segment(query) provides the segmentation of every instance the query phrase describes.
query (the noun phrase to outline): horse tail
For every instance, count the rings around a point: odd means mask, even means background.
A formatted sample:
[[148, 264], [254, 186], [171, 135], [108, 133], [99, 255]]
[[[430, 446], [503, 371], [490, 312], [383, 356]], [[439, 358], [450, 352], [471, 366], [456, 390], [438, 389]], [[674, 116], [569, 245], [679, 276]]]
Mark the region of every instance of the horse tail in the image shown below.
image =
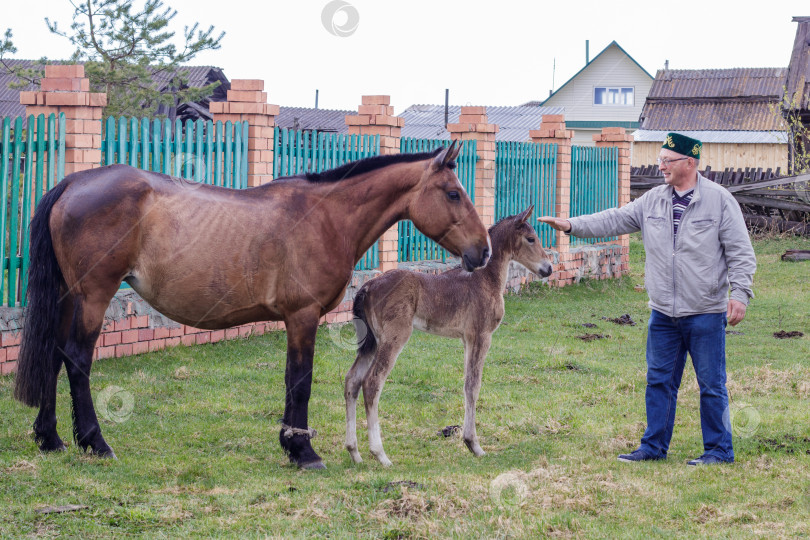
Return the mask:
[[376, 351], [377, 345], [377, 341], [372, 329], [368, 322], [365, 307], [366, 301], [368, 297], [368, 291], [365, 284], [356, 294], [353, 304], [354, 323], [358, 342], [358, 356], [364, 356], [372, 354]]
[[63, 180], [42, 197], [30, 225], [30, 263], [28, 271], [27, 300], [15, 382], [14, 397], [28, 406], [35, 407], [40, 405], [44, 388], [54, 375], [53, 363], [56, 359], [57, 341], [60, 324], [60, 291], [63, 281], [63, 275], [56, 259], [49, 224], [52, 208], [65, 190], [67, 183]]

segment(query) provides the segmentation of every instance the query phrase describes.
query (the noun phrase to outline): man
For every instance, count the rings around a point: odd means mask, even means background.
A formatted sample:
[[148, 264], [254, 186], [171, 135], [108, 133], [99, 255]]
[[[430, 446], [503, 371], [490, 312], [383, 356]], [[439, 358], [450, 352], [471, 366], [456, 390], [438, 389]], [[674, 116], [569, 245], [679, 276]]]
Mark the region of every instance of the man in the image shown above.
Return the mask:
[[700, 413], [704, 447], [703, 455], [686, 463], [690, 465], [729, 463], [734, 461], [725, 369], [725, 327], [727, 322], [734, 326], [743, 320], [749, 300], [753, 295], [751, 288], [756, 260], [739, 205], [727, 190], [698, 174], [698, 167], [702, 146], [701, 141], [676, 133], [669, 133], [657, 159], [665, 182], [624, 207], [568, 219], [545, 217], [537, 218], [558, 230], [580, 237], [600, 237], [624, 234], [641, 230], [646, 254], [645, 281], [651, 312], [646, 350], [647, 372], [646, 403], [647, 427], [638, 450], [617, 457], [623, 463], [666, 459], [673, 430], [678, 391], [688, 352], [692, 360], [700, 390]]

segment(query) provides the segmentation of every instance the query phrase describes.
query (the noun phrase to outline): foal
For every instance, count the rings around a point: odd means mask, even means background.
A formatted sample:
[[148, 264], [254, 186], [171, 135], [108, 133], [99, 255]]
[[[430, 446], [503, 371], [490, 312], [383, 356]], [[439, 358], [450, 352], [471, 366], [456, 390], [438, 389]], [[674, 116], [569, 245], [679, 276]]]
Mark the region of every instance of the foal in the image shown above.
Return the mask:
[[382, 387], [414, 328], [444, 337], [461, 338], [465, 352], [465, 408], [463, 439], [468, 448], [477, 456], [484, 455], [477, 438], [475, 424], [475, 408], [480, 389], [483, 364], [491, 343], [491, 335], [498, 327], [504, 314], [503, 290], [506, 284], [509, 264], [513, 259], [541, 277], [547, 277], [553, 271], [550, 260], [533, 228], [527, 221], [533, 210], [533, 206], [520, 214], [503, 219], [489, 230], [492, 246], [492, 257], [486, 268], [469, 273], [459, 267], [435, 276], [402, 270], [388, 272], [364, 285], [358, 292], [354, 301], [355, 326], [358, 338], [358, 355], [345, 380], [345, 392], [347, 425], [345, 445], [355, 463], [363, 461], [358, 451], [356, 429], [356, 406], [361, 385], [365, 404], [371, 453], [386, 467], [392, 464], [383, 450], [378, 419], [378, 405]]

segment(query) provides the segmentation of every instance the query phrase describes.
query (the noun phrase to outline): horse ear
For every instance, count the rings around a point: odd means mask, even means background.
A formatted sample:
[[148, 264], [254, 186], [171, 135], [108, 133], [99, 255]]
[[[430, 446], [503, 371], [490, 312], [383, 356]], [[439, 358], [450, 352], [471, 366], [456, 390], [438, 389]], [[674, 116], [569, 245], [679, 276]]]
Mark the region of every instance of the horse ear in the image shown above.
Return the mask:
[[436, 168], [441, 168], [445, 167], [448, 163], [456, 158], [458, 154], [458, 150], [460, 150], [456, 148], [456, 141], [454, 140], [449, 147], [447, 147], [438, 154], [434, 159], [433, 163]]
[[444, 154], [444, 157], [442, 165], [445, 166], [450, 162], [456, 159], [459, 150], [456, 145], [457, 141], [453, 140], [447, 150]]
[[443, 168], [447, 161], [447, 157], [449, 153], [451, 148], [444, 148], [441, 152], [439, 152], [433, 160], [433, 166], [437, 169]]
[[533, 212], [534, 208], [534, 204], [532, 204], [532, 205], [519, 215], [518, 218], [519, 222], [523, 222], [523, 223], [527, 222], [527, 221]]
[[448, 161], [455, 160], [457, 159], [461, 151], [462, 147], [462, 143], [458, 141], [453, 140], [451, 144], [450, 149], [448, 153], [449, 157]]

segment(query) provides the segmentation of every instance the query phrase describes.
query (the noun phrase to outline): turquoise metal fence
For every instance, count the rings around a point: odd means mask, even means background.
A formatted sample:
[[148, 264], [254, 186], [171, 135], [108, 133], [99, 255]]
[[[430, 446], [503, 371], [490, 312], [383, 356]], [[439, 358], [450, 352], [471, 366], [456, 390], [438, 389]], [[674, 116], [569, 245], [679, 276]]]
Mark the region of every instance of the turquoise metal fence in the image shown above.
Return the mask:
[[519, 213], [534, 204], [534, 214], [530, 219], [544, 247], [553, 247], [556, 243], [556, 237], [551, 227], [536, 221], [537, 217], [545, 215], [555, 215], [556, 191], [557, 145], [523, 142], [498, 141], [496, 145], [495, 176], [496, 191], [495, 196], [495, 220]]
[[146, 170], [162, 173], [202, 183], [232, 188], [247, 188], [247, 176], [248, 122], [227, 123], [198, 120], [187, 120], [184, 126], [179, 118], [172, 124], [171, 120], [126, 118], [122, 117], [117, 119], [110, 117], [106, 121], [102, 142], [102, 165], [126, 164]]
[[52, 114], [47, 118], [43, 115], [28, 117], [26, 122], [22, 117], [1, 119], [2, 133], [0, 141], [0, 218], [4, 231], [0, 239], [0, 259], [3, 265], [3, 279], [0, 283], [0, 305], [5, 306], [24, 306], [26, 302], [27, 272], [29, 264], [29, 225], [33, 211], [44, 193], [64, 177], [65, 149], [65, 114], [60, 112], [58, 118]]
[[[420, 232], [410, 220], [399, 221], [398, 229], [399, 249], [399, 261], [446, 260], [447, 252], [443, 248]], [[476, 141], [464, 141], [460, 154], [457, 159], [456, 173], [465, 190], [474, 202], [475, 186], [475, 169], [477, 158], [477, 148]], [[409, 153], [431, 152], [442, 146], [447, 146], [451, 145], [451, 140], [441, 139], [400, 138], [400, 153]]]
[[[570, 216], [574, 217], [597, 212], [618, 206], [618, 151], [617, 147], [603, 148], [572, 146], [570, 202]], [[571, 237], [571, 245], [590, 244], [600, 242], [613, 241], [617, 237], [589, 238], [581, 238]]]
[[[312, 131], [296, 131], [275, 127], [274, 134], [273, 178], [319, 172], [338, 167], [351, 161], [379, 155], [380, 151], [379, 135], [350, 135]], [[354, 268], [358, 270], [371, 270], [379, 267], [379, 255], [376, 241]]]

